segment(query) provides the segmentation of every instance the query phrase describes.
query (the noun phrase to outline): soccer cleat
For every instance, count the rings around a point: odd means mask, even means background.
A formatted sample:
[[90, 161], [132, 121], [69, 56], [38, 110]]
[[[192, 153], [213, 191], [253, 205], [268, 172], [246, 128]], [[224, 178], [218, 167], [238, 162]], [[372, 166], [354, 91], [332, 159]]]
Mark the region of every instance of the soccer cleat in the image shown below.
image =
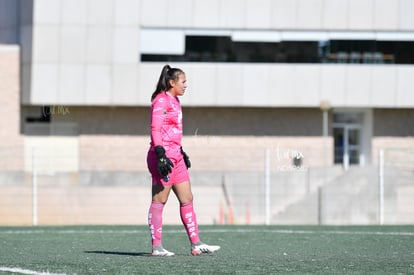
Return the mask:
[[160, 246], [156, 248], [153, 248], [152, 256], [163, 256], [161, 257], [168, 256], [172, 256], [176, 255], [174, 253], [169, 251], [165, 249], [161, 246]]
[[195, 256], [198, 255], [200, 255], [204, 253], [212, 253], [219, 250], [220, 248], [220, 246], [210, 245], [205, 244], [200, 242], [199, 244], [192, 244], [191, 250], [191, 254]]

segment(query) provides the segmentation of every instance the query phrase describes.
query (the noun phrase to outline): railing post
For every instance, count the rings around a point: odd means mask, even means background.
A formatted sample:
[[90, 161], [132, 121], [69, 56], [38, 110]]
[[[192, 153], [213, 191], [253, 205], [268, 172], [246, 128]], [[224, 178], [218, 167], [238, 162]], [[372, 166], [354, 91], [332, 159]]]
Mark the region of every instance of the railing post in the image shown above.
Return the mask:
[[378, 204], [379, 210], [379, 224], [382, 225], [384, 224], [384, 151], [385, 150], [381, 149], [379, 151], [379, 199], [378, 197], [379, 206]]
[[265, 225], [269, 225], [270, 223], [270, 162], [269, 149], [265, 149], [265, 172], [264, 191], [265, 211]]
[[32, 148], [32, 224], [33, 226], [37, 226], [38, 222], [38, 195], [37, 176], [37, 170], [35, 161], [36, 159], [35, 152], [35, 148]]

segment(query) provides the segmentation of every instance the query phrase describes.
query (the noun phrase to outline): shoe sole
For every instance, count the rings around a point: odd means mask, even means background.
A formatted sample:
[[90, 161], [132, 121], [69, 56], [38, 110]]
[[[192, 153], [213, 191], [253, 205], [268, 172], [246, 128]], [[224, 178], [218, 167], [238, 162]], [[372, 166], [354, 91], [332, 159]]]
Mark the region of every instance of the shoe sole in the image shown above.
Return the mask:
[[158, 254], [152, 253], [151, 256], [158, 257], [168, 257], [173, 256], [176, 254], [172, 253]]
[[220, 248], [218, 249], [213, 251], [209, 250], [204, 251], [200, 250], [192, 250], [191, 253], [193, 256], [198, 256], [204, 254], [211, 254], [219, 250]]
[[163, 254], [165, 255], [157, 254], [152, 254], [153, 257], [170, 257], [175, 255], [176, 254], [169, 255], [171, 254]]

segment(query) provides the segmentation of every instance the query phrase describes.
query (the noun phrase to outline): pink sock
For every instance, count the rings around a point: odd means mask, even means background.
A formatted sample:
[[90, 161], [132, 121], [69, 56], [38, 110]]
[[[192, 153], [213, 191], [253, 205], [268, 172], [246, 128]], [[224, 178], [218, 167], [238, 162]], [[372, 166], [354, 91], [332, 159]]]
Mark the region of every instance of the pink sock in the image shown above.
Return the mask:
[[192, 202], [188, 202], [190, 203], [182, 204], [180, 207], [180, 213], [181, 219], [186, 229], [189, 238], [191, 242], [191, 243], [195, 244], [199, 242], [200, 241], [199, 237], [198, 226], [196, 216]]
[[148, 223], [150, 230], [152, 245], [153, 247], [157, 246], [161, 244], [162, 236], [162, 217], [164, 205], [163, 203], [153, 201], [150, 206], [148, 216]]

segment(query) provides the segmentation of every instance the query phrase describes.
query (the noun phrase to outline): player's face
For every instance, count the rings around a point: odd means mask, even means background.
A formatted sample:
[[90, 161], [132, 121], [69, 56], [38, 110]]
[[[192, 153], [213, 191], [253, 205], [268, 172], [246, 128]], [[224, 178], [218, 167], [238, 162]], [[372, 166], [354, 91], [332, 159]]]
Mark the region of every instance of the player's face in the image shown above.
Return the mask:
[[186, 77], [185, 74], [180, 74], [178, 79], [176, 82], [172, 81], [171, 80], [171, 85], [172, 87], [170, 91], [173, 96], [181, 96], [184, 94], [187, 87]]

